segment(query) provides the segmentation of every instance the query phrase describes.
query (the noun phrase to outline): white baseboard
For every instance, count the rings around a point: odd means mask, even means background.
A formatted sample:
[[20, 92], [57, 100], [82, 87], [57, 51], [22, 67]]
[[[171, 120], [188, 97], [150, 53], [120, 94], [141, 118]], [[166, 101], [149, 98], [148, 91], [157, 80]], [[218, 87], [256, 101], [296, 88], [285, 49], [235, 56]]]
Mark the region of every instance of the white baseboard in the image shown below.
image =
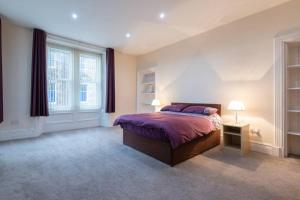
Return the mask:
[[33, 127], [29, 128], [18, 129], [4, 130], [0, 130], [0, 141], [5, 141], [23, 139], [38, 137], [44, 133], [60, 131], [64, 131], [77, 129], [86, 128], [99, 127], [100, 125], [100, 119], [98, 118], [89, 118], [91, 119], [86, 119], [68, 122], [64, 121], [55, 123], [51, 122], [52, 123], [46, 123], [42, 121], [36, 121]]
[[42, 133], [37, 129], [31, 128], [25, 129], [24, 127], [24, 129], [6, 130], [4, 130], [0, 131], [0, 141], [6, 141], [13, 140], [24, 139], [37, 137], [41, 135]]
[[257, 152], [263, 153], [265, 154], [279, 157], [281, 154], [280, 148], [274, 147], [273, 145], [269, 144], [262, 143], [254, 141], [251, 141], [251, 150]]

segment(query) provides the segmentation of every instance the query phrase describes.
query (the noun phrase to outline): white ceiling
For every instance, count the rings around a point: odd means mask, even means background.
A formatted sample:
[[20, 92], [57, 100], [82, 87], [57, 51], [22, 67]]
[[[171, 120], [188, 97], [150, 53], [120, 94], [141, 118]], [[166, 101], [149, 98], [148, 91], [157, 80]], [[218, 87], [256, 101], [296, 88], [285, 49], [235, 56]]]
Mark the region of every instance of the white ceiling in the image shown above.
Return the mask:
[[[146, 53], [206, 31], [219, 26], [270, 8], [290, 0], [0, 0], [0, 13], [19, 24], [28, 27], [34, 27], [41, 28], [51, 33], [95, 44], [106, 47], [112, 47], [126, 53], [138, 55]], [[79, 15], [77, 21], [71, 19], [71, 12], [75, 12]], [[159, 12], [166, 12], [166, 17], [163, 21], [159, 19]], [[128, 31], [133, 36], [129, 39], [124, 36]]]

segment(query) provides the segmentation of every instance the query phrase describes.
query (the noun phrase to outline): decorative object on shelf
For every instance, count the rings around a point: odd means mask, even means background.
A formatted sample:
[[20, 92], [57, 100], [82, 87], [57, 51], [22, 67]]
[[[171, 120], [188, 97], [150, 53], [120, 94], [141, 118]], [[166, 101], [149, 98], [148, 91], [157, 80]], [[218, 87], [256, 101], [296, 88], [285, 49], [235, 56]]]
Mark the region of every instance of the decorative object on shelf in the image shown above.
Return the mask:
[[147, 84], [144, 88], [143, 93], [147, 94], [151, 93], [149, 94], [155, 93], [155, 85], [153, 84]]
[[238, 111], [243, 111], [245, 110], [245, 106], [243, 102], [242, 101], [238, 101], [234, 100], [230, 102], [228, 106], [228, 110], [236, 111], [235, 112], [235, 123], [238, 124], [239, 124], [238, 117]]
[[153, 100], [151, 104], [151, 105], [157, 107], [155, 106], [160, 106], [161, 104], [159, 99], [153, 99]]
[[150, 83], [154, 83], [155, 81], [155, 73], [151, 72], [152, 73], [148, 73], [143, 76], [143, 78], [142, 82], [145, 84]]

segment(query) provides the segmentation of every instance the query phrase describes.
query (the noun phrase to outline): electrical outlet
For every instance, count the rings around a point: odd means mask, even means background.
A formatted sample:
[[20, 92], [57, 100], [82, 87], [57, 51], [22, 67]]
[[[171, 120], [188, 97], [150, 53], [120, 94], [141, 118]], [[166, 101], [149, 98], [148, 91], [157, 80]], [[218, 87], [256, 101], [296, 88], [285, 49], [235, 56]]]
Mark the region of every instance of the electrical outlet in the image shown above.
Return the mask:
[[256, 135], [259, 136], [260, 136], [260, 131], [261, 133], [260, 129], [254, 128], [252, 130], [251, 128], [251, 133]]

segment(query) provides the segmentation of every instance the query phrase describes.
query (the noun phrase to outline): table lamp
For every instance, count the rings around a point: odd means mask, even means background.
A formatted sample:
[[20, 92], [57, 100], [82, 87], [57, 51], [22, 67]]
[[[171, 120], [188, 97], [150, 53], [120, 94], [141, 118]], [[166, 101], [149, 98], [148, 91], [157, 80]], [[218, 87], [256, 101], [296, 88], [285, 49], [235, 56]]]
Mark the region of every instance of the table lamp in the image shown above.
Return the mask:
[[160, 102], [160, 100], [158, 99], [153, 99], [153, 100], [151, 104], [151, 105], [156, 107], [161, 105]]
[[230, 102], [228, 106], [228, 110], [236, 111], [235, 112], [235, 123], [237, 124], [239, 123], [238, 118], [238, 111], [243, 111], [245, 110], [245, 106], [243, 102], [242, 101], [238, 101], [234, 100]]

